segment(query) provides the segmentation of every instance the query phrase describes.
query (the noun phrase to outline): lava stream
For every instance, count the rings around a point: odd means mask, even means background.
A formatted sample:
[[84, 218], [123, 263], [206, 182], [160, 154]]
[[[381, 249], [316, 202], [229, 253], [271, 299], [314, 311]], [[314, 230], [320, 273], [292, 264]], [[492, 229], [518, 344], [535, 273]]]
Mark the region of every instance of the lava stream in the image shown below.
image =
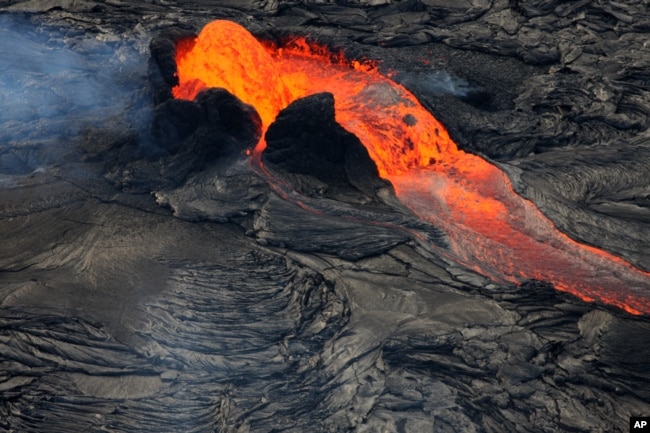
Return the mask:
[[[650, 274], [637, 269], [622, 259], [599, 249], [580, 244], [562, 233], [529, 201], [517, 195], [503, 172], [480, 157], [459, 150], [442, 125], [407, 90], [383, 76], [371, 65], [349, 60], [298, 37], [280, 47], [264, 46], [242, 27], [230, 21], [214, 21], [206, 26], [195, 40], [178, 44], [176, 58], [180, 85], [173, 89], [174, 97], [192, 99], [205, 87], [223, 87], [257, 109], [265, 131], [280, 111], [297, 98], [324, 91], [334, 93], [337, 121], [360, 139], [377, 165], [380, 176], [392, 182], [399, 200], [422, 219], [431, 222], [445, 231], [450, 239], [455, 260], [496, 281], [516, 283], [529, 279], [550, 281], [557, 289], [569, 292], [587, 301], [596, 301], [616, 306], [633, 314], [650, 314]], [[253, 152], [258, 159], [265, 146], [263, 138]]]

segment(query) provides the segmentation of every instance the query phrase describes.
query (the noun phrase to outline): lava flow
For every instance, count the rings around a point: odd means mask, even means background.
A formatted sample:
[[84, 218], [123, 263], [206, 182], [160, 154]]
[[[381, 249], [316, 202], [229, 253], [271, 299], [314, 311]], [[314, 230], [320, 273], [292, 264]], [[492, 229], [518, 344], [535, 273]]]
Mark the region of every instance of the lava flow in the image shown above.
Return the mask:
[[[580, 244], [562, 233], [530, 202], [515, 194], [506, 175], [494, 165], [477, 156], [459, 150], [442, 125], [404, 88], [382, 75], [371, 64], [350, 60], [321, 46], [309, 43], [303, 38], [294, 38], [279, 47], [261, 44], [243, 27], [228, 21], [214, 21], [206, 26], [195, 40], [178, 44], [176, 57], [179, 83], [172, 91], [176, 98], [193, 99], [199, 91], [207, 87], [223, 87], [257, 109], [265, 131], [280, 111], [297, 98], [324, 91], [334, 94], [337, 122], [360, 139], [377, 166], [380, 176], [391, 182], [400, 201], [421, 217], [447, 232], [455, 260], [498, 282], [517, 283], [530, 279], [549, 281], [559, 290], [569, 292], [587, 301], [601, 302], [618, 307], [633, 314], [650, 314], [650, 274], [636, 268], [622, 259], [599, 249]], [[258, 159], [265, 146], [263, 138], [254, 151]]]

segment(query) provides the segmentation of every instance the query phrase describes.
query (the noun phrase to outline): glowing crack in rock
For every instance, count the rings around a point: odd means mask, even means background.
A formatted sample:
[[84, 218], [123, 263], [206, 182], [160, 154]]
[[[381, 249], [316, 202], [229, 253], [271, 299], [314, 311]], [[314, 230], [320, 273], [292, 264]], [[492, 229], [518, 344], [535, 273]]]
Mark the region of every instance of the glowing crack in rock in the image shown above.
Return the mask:
[[[420, 218], [432, 223], [446, 232], [450, 240], [454, 260], [498, 282], [517, 283], [530, 279], [549, 281], [559, 290], [569, 292], [586, 301], [601, 302], [618, 307], [633, 314], [650, 314], [650, 274], [605, 251], [578, 243], [559, 231], [533, 204], [515, 193], [507, 176], [494, 165], [475, 155], [459, 150], [444, 128], [409, 91], [379, 73], [372, 64], [347, 59], [342, 55], [297, 37], [279, 47], [259, 42], [246, 29], [231, 21], [214, 21], [206, 26], [196, 39], [179, 43], [176, 56], [179, 85], [172, 90], [176, 98], [192, 99], [205, 87], [223, 87], [258, 110], [264, 132], [282, 109], [298, 98], [327, 90], [334, 95], [337, 122], [360, 139], [377, 166], [381, 177], [391, 182], [400, 201]], [[254, 151], [258, 158], [265, 146], [263, 138]]]

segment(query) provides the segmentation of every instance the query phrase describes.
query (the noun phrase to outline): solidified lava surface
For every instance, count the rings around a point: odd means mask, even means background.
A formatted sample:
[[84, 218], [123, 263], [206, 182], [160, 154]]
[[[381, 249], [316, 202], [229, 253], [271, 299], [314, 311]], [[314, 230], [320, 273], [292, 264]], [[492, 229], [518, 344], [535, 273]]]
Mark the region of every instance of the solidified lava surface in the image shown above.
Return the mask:
[[[643, 272], [650, 269], [649, 153], [650, 63], [646, 37], [650, 16], [643, 2], [439, 3], [416, 1], [287, 2], [283, 1], [97, 2], [83, 1], [5, 1], [0, 7], [0, 324], [0, 430], [25, 432], [388, 431], [419, 432], [626, 432], [630, 416], [650, 416], [650, 322], [599, 302], [589, 303], [555, 289], [543, 275], [511, 280], [473, 269], [486, 266], [485, 257], [458, 260], [458, 242], [475, 248], [479, 238], [455, 236], [440, 209], [425, 218], [430, 197], [417, 193], [404, 200], [404, 184], [395, 180], [414, 167], [389, 175], [363, 137], [342, 116], [336, 89], [319, 86], [314, 95], [280, 96], [282, 107], [269, 114], [231, 89], [207, 89], [191, 100], [174, 99], [176, 49], [215, 18], [240, 23], [257, 38], [280, 45], [295, 36], [349, 59], [368, 59], [373, 74], [388, 75], [446, 127], [456, 153], [484, 155], [518, 194], [531, 201], [558, 230], [586, 246], [621, 257]], [[606, 267], [593, 281], [622, 280]], [[583, 267], [580, 256], [570, 253], [567, 262]], [[430, 172], [429, 159], [415, 170]], [[431, 178], [416, 178], [431, 190]], [[260, 156], [261, 137], [268, 147]]]

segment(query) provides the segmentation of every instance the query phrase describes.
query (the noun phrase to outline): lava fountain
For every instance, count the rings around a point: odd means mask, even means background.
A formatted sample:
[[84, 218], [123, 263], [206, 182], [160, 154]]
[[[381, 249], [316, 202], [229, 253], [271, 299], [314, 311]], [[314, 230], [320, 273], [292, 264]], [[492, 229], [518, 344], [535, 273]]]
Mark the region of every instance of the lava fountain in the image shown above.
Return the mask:
[[[231, 21], [214, 21], [206, 26], [197, 38], [179, 43], [176, 57], [179, 85], [172, 89], [176, 98], [192, 99], [205, 87], [223, 87], [258, 110], [264, 132], [280, 111], [297, 98], [324, 91], [334, 94], [337, 122], [360, 139], [377, 166], [380, 176], [393, 184], [399, 200], [420, 218], [436, 225], [447, 233], [451, 244], [451, 258], [500, 283], [518, 283], [530, 279], [550, 281], [558, 290], [569, 292], [586, 301], [610, 304], [633, 314], [650, 314], [650, 274], [605, 251], [578, 243], [559, 231], [533, 204], [515, 193], [507, 176], [497, 167], [478, 156], [459, 150], [444, 128], [409, 91], [382, 75], [373, 64], [352, 60], [298, 36], [279, 46], [259, 43], [246, 29]], [[266, 145], [263, 138], [253, 152], [258, 161]]]

